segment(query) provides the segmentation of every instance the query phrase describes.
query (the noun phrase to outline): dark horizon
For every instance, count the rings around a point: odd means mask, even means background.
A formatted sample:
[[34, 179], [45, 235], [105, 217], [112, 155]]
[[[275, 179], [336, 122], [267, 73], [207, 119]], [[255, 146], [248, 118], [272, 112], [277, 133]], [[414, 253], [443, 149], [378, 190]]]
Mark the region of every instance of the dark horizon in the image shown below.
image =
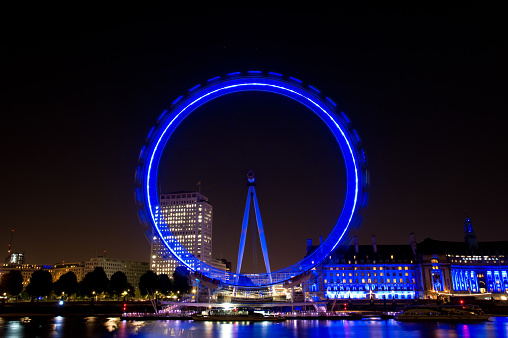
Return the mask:
[[[274, 71], [299, 78], [323, 91], [345, 112], [358, 132], [367, 155], [370, 176], [369, 201], [360, 227], [349, 234], [359, 236], [360, 244], [369, 244], [374, 234], [378, 244], [409, 244], [409, 233], [415, 233], [418, 243], [429, 237], [439, 240], [463, 241], [463, 224], [467, 211], [479, 241], [508, 240], [506, 193], [508, 189], [506, 147], [508, 143], [506, 105], [506, 25], [498, 9], [466, 4], [440, 8], [393, 7], [359, 8], [344, 5], [333, 13], [308, 10], [193, 10], [163, 5], [140, 7], [84, 7], [79, 12], [49, 4], [27, 8], [11, 3], [3, 32], [5, 97], [1, 101], [4, 118], [0, 133], [4, 147], [2, 210], [0, 217], [0, 250], [8, 247], [11, 229], [15, 229], [13, 252], [25, 251], [27, 263], [42, 264], [88, 259], [105, 250], [109, 257], [148, 262], [150, 248], [138, 219], [134, 196], [134, 172], [144, 139], [162, 111], [190, 88], [217, 75], [250, 70]], [[327, 130], [317, 118], [288, 99], [262, 94], [239, 94], [218, 99], [196, 110], [179, 128], [166, 149], [159, 176], [163, 192], [196, 189], [197, 182], [214, 207], [214, 258], [224, 255], [235, 264], [246, 193], [245, 175], [251, 168], [259, 178], [257, 189], [272, 265], [282, 267], [305, 255], [306, 239], [327, 235], [340, 210], [344, 186], [340, 156]]]

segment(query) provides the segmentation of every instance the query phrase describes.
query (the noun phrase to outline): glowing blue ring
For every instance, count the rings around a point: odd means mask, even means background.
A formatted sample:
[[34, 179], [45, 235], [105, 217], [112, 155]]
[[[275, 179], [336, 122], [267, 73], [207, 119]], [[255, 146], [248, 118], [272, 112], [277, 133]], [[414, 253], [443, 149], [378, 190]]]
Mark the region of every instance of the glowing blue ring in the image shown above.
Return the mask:
[[[218, 279], [224, 284], [243, 286], [262, 286], [282, 283], [292, 275], [309, 270], [324, 260], [339, 243], [355, 219], [356, 212], [361, 205], [359, 201], [363, 184], [363, 177], [360, 166], [361, 158], [355, 144], [355, 140], [346, 127], [334, 112], [335, 104], [331, 106], [325, 102], [330, 100], [327, 96], [324, 101], [315, 93], [303, 87], [300, 83], [296, 84], [279, 78], [265, 77], [259, 74], [253, 76], [250, 72], [248, 76], [235, 76], [234, 78], [219, 80], [203, 87], [195, 86], [192, 93], [184, 99], [179, 98], [173, 102], [178, 104], [160, 117], [155, 132], [150, 132], [148, 144], [143, 152], [141, 162], [142, 170], [141, 189], [135, 194], [143, 205], [144, 213], [140, 218], [147, 219], [156, 234], [172, 254], [184, 265], [193, 270], [198, 270], [204, 275], [211, 278]], [[225, 272], [209, 266], [189, 253], [169, 231], [166, 232], [167, 238], [163, 236], [160, 225], [165, 225], [163, 218], [158, 216], [159, 204], [159, 193], [157, 189], [158, 168], [163, 149], [169, 140], [173, 132], [184, 119], [200, 106], [216, 98], [226, 95], [245, 91], [262, 91], [286, 96], [304, 105], [320, 117], [333, 134], [341, 149], [346, 169], [346, 177], [347, 189], [341, 213], [332, 231], [321, 245], [312, 253], [294, 265], [268, 274], [242, 274], [238, 276], [234, 273]]]

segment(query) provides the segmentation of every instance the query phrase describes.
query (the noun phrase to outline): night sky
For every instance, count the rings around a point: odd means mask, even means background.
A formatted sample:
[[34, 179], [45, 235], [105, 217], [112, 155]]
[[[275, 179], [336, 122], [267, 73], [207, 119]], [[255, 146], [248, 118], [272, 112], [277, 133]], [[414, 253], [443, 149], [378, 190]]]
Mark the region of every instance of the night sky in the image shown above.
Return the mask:
[[[378, 244], [408, 244], [410, 232], [415, 232], [418, 242], [428, 237], [442, 240], [463, 241], [463, 222], [467, 209], [479, 241], [508, 240], [507, 118], [507, 26], [499, 8], [462, 4], [458, 7], [394, 8], [306, 8], [281, 9], [249, 8], [176, 8], [169, 4], [151, 7], [53, 5], [49, 2], [35, 5], [12, 5], [2, 10], [2, 90], [0, 135], [3, 147], [0, 228], [0, 249], [7, 251], [11, 229], [15, 229], [13, 250], [25, 252], [27, 263], [44, 264], [88, 259], [105, 251], [109, 258], [149, 261], [149, 245], [136, 215], [133, 193], [137, 158], [147, 133], [162, 111], [190, 88], [213, 77], [236, 71], [261, 70], [291, 75], [318, 88], [338, 103], [362, 138], [370, 174], [369, 200], [360, 228], [350, 232], [366, 245], [375, 234]], [[201, 191], [214, 207], [214, 256], [235, 262], [247, 189], [244, 175], [252, 168], [258, 177], [257, 191], [273, 269], [285, 267], [304, 256], [307, 237], [317, 243], [320, 235], [327, 236], [340, 212], [346, 184], [340, 151], [322, 121], [290, 99], [266, 93], [243, 93], [223, 97], [196, 110], [179, 128], [166, 147], [159, 174], [163, 192], [197, 189], [196, 182], [201, 181]], [[254, 260], [250, 232], [244, 261], [247, 272], [262, 271], [261, 250]]]

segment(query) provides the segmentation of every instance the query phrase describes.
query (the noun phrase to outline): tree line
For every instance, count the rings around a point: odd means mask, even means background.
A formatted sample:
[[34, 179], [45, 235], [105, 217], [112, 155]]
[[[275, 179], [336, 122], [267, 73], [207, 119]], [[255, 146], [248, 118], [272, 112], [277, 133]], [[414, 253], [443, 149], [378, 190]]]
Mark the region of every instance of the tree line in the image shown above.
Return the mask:
[[[92, 298], [100, 296], [105, 298], [116, 299], [136, 296], [136, 288], [128, 282], [126, 275], [122, 271], [117, 271], [109, 279], [101, 266], [92, 271], [86, 274], [82, 281], [78, 282], [75, 274], [71, 271], [61, 275], [57, 281], [53, 282], [51, 273], [46, 270], [36, 270], [32, 275], [27, 286], [23, 291], [23, 278], [20, 270], [12, 270], [2, 276], [0, 283], [0, 293], [13, 297], [33, 300], [42, 297], [52, 296], [58, 298], [76, 297], [81, 298]], [[157, 275], [152, 271], [148, 271], [141, 276], [137, 286], [140, 296], [159, 294], [165, 296], [178, 298], [182, 295], [190, 292], [191, 288], [187, 276], [176, 273], [171, 278], [165, 274]]]

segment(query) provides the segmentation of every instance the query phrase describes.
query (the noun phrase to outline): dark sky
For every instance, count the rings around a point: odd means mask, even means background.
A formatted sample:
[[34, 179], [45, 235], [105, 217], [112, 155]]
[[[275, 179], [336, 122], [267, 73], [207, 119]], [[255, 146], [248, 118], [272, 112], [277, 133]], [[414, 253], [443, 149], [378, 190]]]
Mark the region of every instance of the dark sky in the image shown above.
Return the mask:
[[[264, 70], [291, 75], [321, 89], [346, 112], [361, 137], [368, 159], [371, 183], [369, 203], [361, 227], [353, 231], [365, 245], [375, 233], [378, 244], [406, 244], [414, 231], [419, 241], [427, 237], [444, 240], [463, 241], [463, 222], [468, 209], [479, 241], [508, 240], [507, 176], [507, 27], [500, 8], [465, 4], [456, 7], [396, 8], [359, 8], [347, 6], [333, 10], [322, 8], [263, 9], [257, 8], [177, 8], [169, 4], [151, 7], [80, 7], [47, 2], [33, 6], [13, 5], [2, 10], [2, 89], [0, 135], [3, 147], [0, 229], [0, 248], [7, 250], [11, 229], [15, 229], [13, 250], [25, 252], [28, 263], [52, 263], [87, 259], [106, 250], [108, 257], [148, 261], [150, 248], [136, 216], [133, 175], [143, 140], [161, 112], [190, 88], [213, 77], [235, 71]], [[195, 189], [197, 180], [214, 207], [214, 254], [235, 262], [246, 194], [245, 173], [252, 168], [258, 176], [257, 190], [273, 269], [288, 266], [304, 254], [306, 239], [328, 234], [341, 209], [344, 190], [344, 175], [341, 155], [319, 119], [296, 103], [273, 94], [247, 93], [224, 97], [198, 109], [181, 126], [166, 148], [159, 176], [164, 192]], [[245, 262], [250, 272], [255, 270], [249, 233]], [[263, 264], [258, 247], [258, 269]]]

